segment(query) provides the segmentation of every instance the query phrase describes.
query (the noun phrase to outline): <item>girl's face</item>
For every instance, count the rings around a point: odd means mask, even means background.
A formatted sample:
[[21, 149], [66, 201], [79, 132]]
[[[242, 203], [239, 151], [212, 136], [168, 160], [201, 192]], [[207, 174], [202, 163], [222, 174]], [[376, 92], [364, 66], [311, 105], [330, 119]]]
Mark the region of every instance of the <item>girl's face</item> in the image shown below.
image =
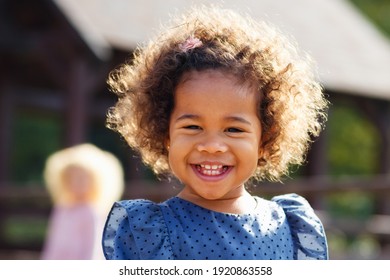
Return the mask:
[[76, 203], [79, 202], [86, 202], [91, 201], [94, 197], [95, 193], [94, 192], [94, 183], [91, 175], [86, 169], [73, 165], [69, 165], [63, 172], [63, 187], [66, 192], [71, 200]]
[[185, 74], [175, 91], [175, 105], [170, 120], [169, 138], [166, 145], [169, 150], [169, 163], [174, 175], [185, 185], [180, 197], [191, 201], [208, 200], [220, 200], [236, 198], [246, 193], [243, 185], [255, 172], [260, 154], [261, 127], [257, 112], [258, 98], [253, 90], [247, 85], [243, 85], [232, 75], [215, 70], [200, 71], [193, 71]]

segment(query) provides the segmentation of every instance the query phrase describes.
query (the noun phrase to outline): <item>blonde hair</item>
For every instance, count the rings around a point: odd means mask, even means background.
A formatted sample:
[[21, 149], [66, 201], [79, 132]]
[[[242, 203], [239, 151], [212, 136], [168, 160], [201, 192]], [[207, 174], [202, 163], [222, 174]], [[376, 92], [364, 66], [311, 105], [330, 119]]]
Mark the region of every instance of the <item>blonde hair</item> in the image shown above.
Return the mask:
[[89, 203], [105, 213], [111, 206], [113, 202], [120, 198], [124, 189], [124, 176], [122, 167], [118, 159], [110, 153], [102, 150], [91, 144], [85, 143], [61, 150], [49, 156], [46, 162], [44, 172], [44, 178], [46, 186], [53, 200], [56, 205], [71, 205], [74, 201], [72, 194], [64, 186], [64, 182], [63, 178], [66, 171], [73, 166], [81, 169], [88, 173], [91, 177], [92, 187], [91, 192], [88, 196], [90, 199]]
[[[326, 119], [327, 102], [323, 96], [322, 89], [316, 78], [312, 61], [306, 54], [299, 53], [295, 43], [266, 22], [256, 22], [248, 16], [242, 16], [231, 10], [203, 6], [193, 8], [180, 17], [175, 17], [159, 36], [144, 46], [136, 49], [132, 60], [111, 71], [108, 81], [111, 90], [117, 94], [118, 102], [108, 113], [107, 123], [108, 127], [120, 133], [132, 148], [140, 153], [144, 163], [150, 166], [156, 174], [170, 173], [165, 142], [168, 137], [170, 115], [174, 105], [174, 95], [175, 89], [184, 73], [193, 70], [201, 71], [209, 69], [219, 70], [235, 75], [242, 83], [249, 82], [261, 97], [258, 108], [258, 112], [262, 127], [262, 146], [264, 153], [258, 164], [255, 179], [279, 180], [281, 176], [288, 173], [290, 165], [302, 164], [313, 136], [318, 136]], [[189, 38], [200, 40], [202, 44], [184, 52], [182, 45]]]

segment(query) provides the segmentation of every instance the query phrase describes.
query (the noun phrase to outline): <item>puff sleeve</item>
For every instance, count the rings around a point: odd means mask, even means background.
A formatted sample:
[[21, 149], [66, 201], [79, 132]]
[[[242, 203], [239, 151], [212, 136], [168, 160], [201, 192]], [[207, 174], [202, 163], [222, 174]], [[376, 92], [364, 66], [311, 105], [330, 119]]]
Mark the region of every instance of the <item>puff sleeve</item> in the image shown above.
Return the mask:
[[328, 259], [328, 249], [326, 237], [323, 225], [308, 202], [301, 196], [294, 194], [287, 194], [274, 197], [272, 200], [274, 201], [282, 207], [286, 215], [287, 221], [290, 227], [291, 232], [294, 245], [294, 259], [304, 259], [311, 260], [313, 259], [324, 260]]
[[173, 259], [172, 250], [166, 226], [159, 206], [153, 202], [146, 200], [125, 200], [114, 204], [107, 218], [103, 233], [102, 243], [104, 255], [106, 259], [138, 260], [157, 259]]

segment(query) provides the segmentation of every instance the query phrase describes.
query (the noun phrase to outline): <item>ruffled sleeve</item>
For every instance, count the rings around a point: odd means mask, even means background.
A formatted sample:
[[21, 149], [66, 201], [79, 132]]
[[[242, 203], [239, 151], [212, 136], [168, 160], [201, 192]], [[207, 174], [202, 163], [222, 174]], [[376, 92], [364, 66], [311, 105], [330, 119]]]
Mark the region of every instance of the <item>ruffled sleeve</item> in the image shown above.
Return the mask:
[[121, 260], [140, 259], [144, 260], [151, 259], [173, 259], [172, 249], [169, 240], [168, 232], [159, 206], [151, 201], [145, 200], [127, 200], [115, 203], [112, 208], [109, 214], [104, 228], [102, 241], [103, 251], [106, 259], [123, 259]]
[[324, 260], [328, 259], [328, 249], [326, 237], [323, 225], [308, 202], [301, 196], [294, 194], [287, 194], [285, 195], [277, 196], [272, 199], [274, 201], [282, 207], [286, 215], [287, 221], [290, 227], [291, 232], [294, 245], [294, 259], [313, 259]]

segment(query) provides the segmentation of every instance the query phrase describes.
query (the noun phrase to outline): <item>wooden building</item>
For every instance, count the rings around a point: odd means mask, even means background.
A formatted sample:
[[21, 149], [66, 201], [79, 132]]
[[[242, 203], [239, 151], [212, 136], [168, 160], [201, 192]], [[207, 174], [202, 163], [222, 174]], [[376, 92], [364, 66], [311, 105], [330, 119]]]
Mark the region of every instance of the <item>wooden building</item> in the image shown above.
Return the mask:
[[[135, 1], [65, 0], [13, 1], [1, 0], [0, 93], [0, 183], [10, 181], [10, 161], [15, 141], [12, 131], [14, 117], [22, 109], [59, 118], [61, 125], [61, 146], [68, 146], [88, 140], [88, 130], [93, 120], [97, 118], [104, 126], [105, 110], [114, 103], [114, 97], [108, 93], [105, 82], [108, 72], [125, 59], [138, 44], [145, 42], [156, 32], [161, 22], [165, 22], [170, 14], [188, 8], [192, 1], [169, 0], [165, 1]], [[319, 76], [332, 101], [341, 98], [351, 99], [378, 127], [382, 140], [381, 173], [390, 173], [390, 130], [389, 125], [390, 77], [390, 43], [358, 11], [345, 1], [334, 0], [324, 1], [274, 1], [268, 0], [239, 2], [230, 0], [224, 2], [224, 6], [244, 11], [257, 18], [262, 18], [278, 24], [281, 29], [295, 37], [302, 48], [313, 56], [319, 66]], [[323, 149], [312, 147], [311, 165], [307, 168], [310, 175], [326, 175], [326, 168], [317, 154]], [[206, 3], [211, 1], [196, 1], [196, 3]]]
[[[114, 96], [108, 92], [106, 84], [107, 73], [129, 56], [139, 43], [146, 42], [159, 28], [160, 24], [168, 19], [170, 14], [185, 10], [193, 3], [217, 3], [217, 1], [164, 0], [114, 0], [110, 1], [96, 0], [0, 0], [0, 193], [13, 187], [11, 162], [17, 140], [13, 129], [16, 117], [22, 112], [28, 116], [38, 115], [58, 122], [60, 130], [58, 148], [69, 146], [91, 140], [92, 127], [104, 128], [106, 110], [115, 102]], [[345, 100], [360, 110], [378, 129], [381, 139], [380, 175], [375, 179], [375, 185], [368, 181], [364, 185], [390, 190], [390, 41], [382, 34], [346, 0], [279, 0], [246, 0], [242, 1], [224, 0], [222, 6], [243, 11], [256, 18], [265, 19], [278, 25], [282, 30], [296, 38], [299, 45], [318, 62], [319, 76], [332, 103]], [[326, 138], [322, 135], [311, 149], [306, 175], [315, 179], [306, 181], [307, 185], [316, 184], [321, 192], [328, 187], [316, 179], [327, 174], [325, 155]], [[143, 166], [132, 155], [123, 142], [118, 142], [111, 145], [120, 145], [116, 149], [127, 170], [129, 186], [135, 180], [142, 180], [147, 173], [137, 172]], [[382, 212], [390, 215], [389, 194], [387, 190], [382, 200]], [[29, 137], [23, 140], [29, 146]], [[303, 184], [303, 192], [308, 191]]]

